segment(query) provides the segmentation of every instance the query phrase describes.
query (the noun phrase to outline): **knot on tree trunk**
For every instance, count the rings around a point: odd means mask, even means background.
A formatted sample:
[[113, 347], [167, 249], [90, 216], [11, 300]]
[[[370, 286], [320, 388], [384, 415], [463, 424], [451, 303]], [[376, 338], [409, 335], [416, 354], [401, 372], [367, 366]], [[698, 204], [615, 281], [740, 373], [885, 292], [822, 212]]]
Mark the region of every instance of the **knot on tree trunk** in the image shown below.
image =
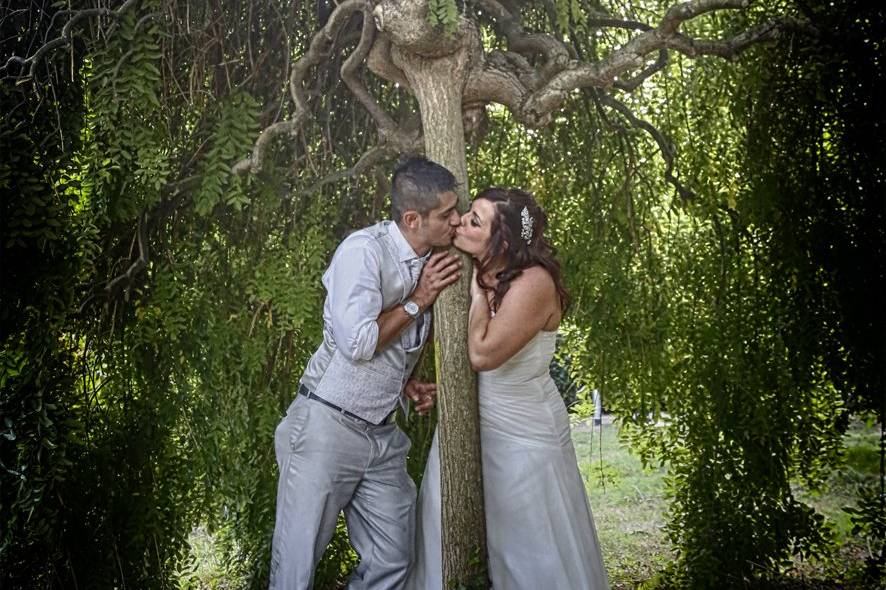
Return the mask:
[[438, 58], [458, 52], [463, 44], [464, 31], [470, 27], [470, 21], [463, 18], [454, 35], [448, 35], [432, 27], [427, 20], [427, 5], [425, 1], [409, 0], [382, 0], [372, 12], [376, 27], [381, 33], [388, 37], [394, 45], [413, 54], [428, 58]]

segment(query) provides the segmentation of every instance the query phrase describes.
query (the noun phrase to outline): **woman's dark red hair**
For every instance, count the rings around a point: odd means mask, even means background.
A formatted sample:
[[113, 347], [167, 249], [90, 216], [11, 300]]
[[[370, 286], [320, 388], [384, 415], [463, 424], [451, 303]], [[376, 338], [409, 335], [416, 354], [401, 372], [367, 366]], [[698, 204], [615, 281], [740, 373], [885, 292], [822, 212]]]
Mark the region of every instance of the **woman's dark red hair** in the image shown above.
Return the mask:
[[[498, 309], [513, 280], [522, 274], [524, 269], [537, 265], [542, 266], [552, 277], [559, 297], [561, 311], [565, 311], [570, 300], [564, 286], [559, 262], [555, 258], [556, 251], [550, 244], [544, 234], [547, 227], [547, 216], [529, 192], [513, 188], [509, 189], [490, 187], [479, 193], [474, 199], [485, 199], [494, 205], [495, 214], [491, 222], [491, 232], [489, 246], [486, 256], [477, 262], [478, 270], [478, 282], [481, 288], [493, 291], [492, 309]], [[504, 268], [497, 273], [498, 284], [494, 288], [485, 285], [481, 278], [489, 269], [503, 264]], [[523, 210], [525, 206], [531, 219], [531, 236], [528, 241], [523, 236]]]

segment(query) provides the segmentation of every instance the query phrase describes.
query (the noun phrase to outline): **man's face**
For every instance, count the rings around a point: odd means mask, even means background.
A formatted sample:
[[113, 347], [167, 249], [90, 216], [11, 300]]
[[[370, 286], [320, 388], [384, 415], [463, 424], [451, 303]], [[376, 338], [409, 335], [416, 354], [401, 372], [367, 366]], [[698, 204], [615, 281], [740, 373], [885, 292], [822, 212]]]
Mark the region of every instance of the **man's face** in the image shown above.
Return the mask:
[[458, 197], [453, 191], [447, 191], [439, 195], [439, 206], [420, 218], [420, 236], [427, 246], [431, 247], [446, 246], [450, 245], [455, 234], [456, 229], [460, 223], [460, 217], [456, 208]]

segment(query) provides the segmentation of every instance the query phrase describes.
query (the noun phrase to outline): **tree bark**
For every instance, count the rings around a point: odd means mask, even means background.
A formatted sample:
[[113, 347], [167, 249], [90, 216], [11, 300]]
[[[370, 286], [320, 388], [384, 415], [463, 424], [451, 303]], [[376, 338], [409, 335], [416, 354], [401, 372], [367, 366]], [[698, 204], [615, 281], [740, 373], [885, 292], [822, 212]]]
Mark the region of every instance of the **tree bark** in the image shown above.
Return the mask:
[[[486, 544], [476, 375], [471, 368], [467, 348], [467, 323], [469, 283], [471, 276], [471, 259], [460, 252], [463, 264], [460, 281], [442, 292], [434, 306], [435, 338], [439, 409], [438, 436], [441, 470], [443, 574], [444, 588], [455, 584], [470, 588], [487, 587]], [[449, 168], [458, 180], [459, 211], [467, 211], [470, 202], [466, 167], [462, 99], [471, 58], [471, 39], [473, 31], [468, 30], [465, 41], [451, 53], [444, 55], [418, 54], [395, 44], [391, 50], [392, 61], [402, 71], [419, 103], [427, 157]]]

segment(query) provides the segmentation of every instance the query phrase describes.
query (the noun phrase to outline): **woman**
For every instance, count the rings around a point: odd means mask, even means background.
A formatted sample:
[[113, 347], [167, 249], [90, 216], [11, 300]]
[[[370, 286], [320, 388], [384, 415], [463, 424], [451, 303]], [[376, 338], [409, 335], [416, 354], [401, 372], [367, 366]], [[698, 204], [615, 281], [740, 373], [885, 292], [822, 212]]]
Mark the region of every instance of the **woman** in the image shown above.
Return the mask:
[[[592, 518], [572, 443], [566, 409], [548, 370], [555, 347], [556, 334], [567, 300], [555, 254], [543, 234], [547, 218], [529, 193], [515, 189], [491, 188], [479, 193], [458, 229], [453, 245], [475, 258], [475, 272], [471, 288], [468, 341], [471, 364], [478, 374], [483, 476], [490, 580], [496, 590], [535, 590], [542, 588], [573, 590], [609, 588]], [[435, 435], [419, 495], [416, 556], [408, 587], [417, 590], [442, 589], [439, 453]]]

